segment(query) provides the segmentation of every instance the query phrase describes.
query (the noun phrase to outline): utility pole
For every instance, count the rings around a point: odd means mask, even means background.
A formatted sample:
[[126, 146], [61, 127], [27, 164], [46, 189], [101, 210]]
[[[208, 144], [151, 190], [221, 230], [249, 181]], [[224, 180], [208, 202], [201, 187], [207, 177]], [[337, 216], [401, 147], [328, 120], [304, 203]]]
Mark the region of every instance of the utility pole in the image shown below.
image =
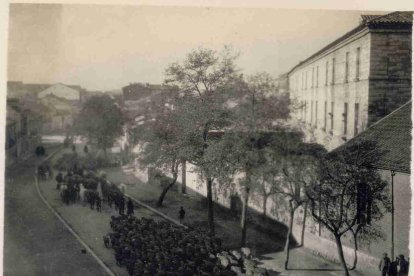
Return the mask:
[[391, 173], [391, 205], [392, 221], [391, 238], [391, 260], [394, 261], [394, 181], [395, 171], [392, 170]]

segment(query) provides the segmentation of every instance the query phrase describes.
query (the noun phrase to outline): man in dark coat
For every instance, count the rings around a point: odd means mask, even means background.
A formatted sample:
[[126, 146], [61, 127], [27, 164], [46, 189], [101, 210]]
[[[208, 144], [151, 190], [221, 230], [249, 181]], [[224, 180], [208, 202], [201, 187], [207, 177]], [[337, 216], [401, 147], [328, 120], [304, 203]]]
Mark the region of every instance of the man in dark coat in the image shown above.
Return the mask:
[[57, 184], [56, 189], [59, 190], [60, 188], [61, 182], [63, 181], [63, 177], [62, 172], [59, 172], [55, 179], [56, 179]]
[[180, 222], [181, 224], [184, 219], [185, 215], [185, 211], [183, 207], [181, 206], [179, 212], [179, 216]]
[[383, 276], [387, 276], [387, 274], [389, 270], [391, 262], [392, 261], [388, 258], [387, 253], [384, 253], [382, 258], [379, 264], [379, 270], [381, 271], [381, 275]]
[[134, 206], [132, 201], [131, 198], [129, 198], [127, 204], [127, 215], [133, 215], [134, 213]]
[[101, 206], [102, 202], [100, 201], [102, 201], [100, 196], [98, 195], [97, 194], [96, 201], [96, 210], [99, 212], [101, 212]]
[[120, 196], [119, 201], [119, 213], [120, 215], [124, 215], [125, 209], [125, 201], [123, 196]]

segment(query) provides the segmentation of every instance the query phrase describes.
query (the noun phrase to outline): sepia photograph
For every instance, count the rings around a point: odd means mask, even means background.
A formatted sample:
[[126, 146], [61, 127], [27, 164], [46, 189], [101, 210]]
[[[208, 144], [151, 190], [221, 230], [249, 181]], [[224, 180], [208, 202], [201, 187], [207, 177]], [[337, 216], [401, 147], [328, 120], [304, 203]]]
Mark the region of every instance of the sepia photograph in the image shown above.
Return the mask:
[[285, 275], [408, 276], [410, 265], [410, 224], [412, 194], [410, 182], [411, 155], [412, 39], [413, 12], [405, 10], [345, 10], [242, 7], [11, 3], [8, 12], [7, 54], [5, 104], [4, 218], [3, 275], [18, 276], [71, 275], [164, 276], [262, 276]]

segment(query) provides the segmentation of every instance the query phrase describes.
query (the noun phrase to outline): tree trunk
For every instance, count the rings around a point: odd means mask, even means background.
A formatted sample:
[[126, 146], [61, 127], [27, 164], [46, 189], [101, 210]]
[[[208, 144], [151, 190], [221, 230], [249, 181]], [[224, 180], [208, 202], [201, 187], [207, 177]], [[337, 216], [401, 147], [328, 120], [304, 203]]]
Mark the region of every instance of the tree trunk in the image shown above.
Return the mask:
[[301, 240], [301, 247], [305, 246], [304, 245], [304, 241], [306, 228], [307, 210], [308, 206], [308, 202], [306, 202], [304, 208], [304, 214], [302, 227]]
[[353, 264], [351, 268], [348, 269], [350, 270], [355, 270], [357, 265], [358, 259], [358, 244], [357, 237], [356, 233], [353, 232], [354, 246], [354, 259]]
[[181, 191], [184, 194], [186, 194], [186, 162], [184, 159], [182, 162], [182, 179], [181, 184], [182, 182]]
[[338, 256], [339, 258], [345, 275], [348, 276], [349, 276], [349, 272], [348, 269], [343, 252], [342, 244], [341, 241], [341, 237], [338, 235], [333, 235], [335, 236], [336, 246], [337, 244]]
[[247, 214], [248, 204], [250, 189], [248, 188], [245, 189], [243, 204], [241, 220], [241, 235], [241, 247], [245, 247], [246, 243], [247, 227]]
[[211, 235], [215, 235], [214, 216], [214, 206], [212, 192], [212, 188], [213, 182], [211, 178], [207, 178], [207, 194], [208, 212], [208, 221], [210, 232]]
[[178, 176], [178, 169], [179, 163], [177, 162], [173, 162], [171, 169], [173, 177], [173, 179], [170, 184], [165, 187], [160, 195], [160, 196], [157, 202], [157, 206], [160, 207], [162, 206], [164, 198], [171, 187], [176, 183]]
[[160, 207], [163, 205], [163, 201], [166, 195], [169, 190], [176, 182], [178, 175], [177, 171], [176, 173], [175, 171], [173, 174], [173, 179], [171, 183], [163, 189], [162, 193], [161, 193], [159, 198], [157, 202], [157, 206]]
[[285, 257], [286, 255], [285, 264], [285, 270], [288, 270], [288, 266], [290, 254], [290, 237], [292, 232], [295, 209], [293, 207], [291, 201], [290, 203], [290, 214], [288, 230], [286, 238], [285, 247]]

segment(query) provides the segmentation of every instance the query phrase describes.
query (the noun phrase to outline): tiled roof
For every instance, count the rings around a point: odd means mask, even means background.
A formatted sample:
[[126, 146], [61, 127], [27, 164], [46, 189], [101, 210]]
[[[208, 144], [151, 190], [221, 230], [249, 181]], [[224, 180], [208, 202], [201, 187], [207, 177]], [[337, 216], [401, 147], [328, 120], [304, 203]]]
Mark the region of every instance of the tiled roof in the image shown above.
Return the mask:
[[380, 17], [382, 15], [361, 15], [361, 23], [365, 23], [376, 18]]
[[394, 12], [381, 16], [371, 16], [373, 17], [366, 22], [369, 24], [397, 24], [412, 24], [413, 20], [413, 12]]
[[412, 127], [411, 116], [411, 108], [412, 102], [410, 101], [379, 121], [372, 125], [359, 135], [355, 137], [339, 148], [343, 148], [352, 143], [363, 140], [368, 140], [377, 141], [379, 148], [379, 150], [384, 152], [384, 154], [377, 164], [378, 168], [383, 169], [406, 173], [410, 173], [411, 139], [411, 131]]
[[288, 75], [292, 72], [297, 68], [333, 47], [343, 41], [362, 30], [370, 27], [377, 28], [380, 26], [391, 26], [400, 25], [406, 28], [412, 28], [413, 16], [413, 12], [403, 12], [397, 11], [384, 15], [380, 16], [372, 15], [362, 15], [360, 24], [356, 27], [321, 49], [295, 66], [287, 73]]

